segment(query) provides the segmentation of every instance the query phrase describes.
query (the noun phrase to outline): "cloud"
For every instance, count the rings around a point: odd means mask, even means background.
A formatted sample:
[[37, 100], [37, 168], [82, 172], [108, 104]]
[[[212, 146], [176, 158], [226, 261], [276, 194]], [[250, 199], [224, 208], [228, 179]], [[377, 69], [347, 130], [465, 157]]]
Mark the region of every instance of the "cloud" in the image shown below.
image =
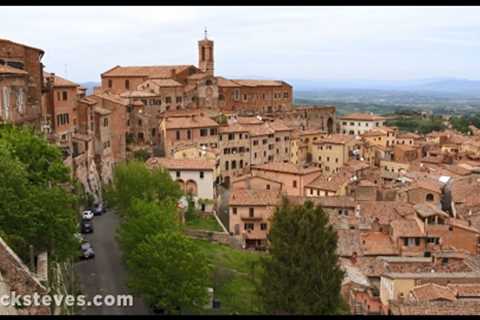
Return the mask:
[[210, 37], [215, 40], [216, 73], [228, 76], [255, 75], [272, 78], [347, 78], [398, 79], [442, 76], [478, 78], [480, 65], [473, 52], [477, 52], [480, 26], [480, 8], [476, 7], [279, 7], [144, 7], [2, 7], [0, 37], [42, 48], [47, 52], [43, 60], [48, 70], [62, 74], [67, 63], [69, 78], [75, 81], [99, 80], [99, 74], [115, 65], [181, 64], [197, 64], [197, 41], [202, 37], [204, 25], [208, 27]]

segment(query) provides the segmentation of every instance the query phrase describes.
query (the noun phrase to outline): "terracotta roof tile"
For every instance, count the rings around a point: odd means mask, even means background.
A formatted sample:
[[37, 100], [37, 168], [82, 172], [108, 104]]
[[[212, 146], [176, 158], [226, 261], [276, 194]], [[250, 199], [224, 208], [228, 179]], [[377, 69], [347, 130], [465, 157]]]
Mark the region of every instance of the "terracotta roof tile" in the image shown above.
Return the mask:
[[162, 167], [171, 170], [201, 170], [210, 171], [214, 170], [215, 166], [215, 160], [193, 159], [179, 159], [163, 158], [151, 157], [146, 162], [146, 166], [149, 168], [155, 168]]
[[[80, 85], [69, 80], [63, 78], [55, 74], [54, 77], [54, 87], [79, 87]], [[45, 72], [44, 73], [44, 79], [45, 79], [53, 74], [46, 72]]]
[[167, 131], [168, 130], [172, 129], [193, 128], [216, 127], [219, 126], [217, 122], [206, 116], [195, 115], [193, 116], [186, 116], [172, 117], [168, 117], [164, 119]]
[[166, 78], [170, 78], [172, 73], [172, 69], [174, 69], [176, 74], [187, 69], [192, 67], [196, 68], [192, 65], [160, 65], [158, 66], [117, 66], [101, 74], [102, 77], [107, 76], [112, 76], [127, 77], [129, 76], [136, 77]]
[[325, 136], [314, 142], [314, 144], [346, 144], [356, 140], [355, 139], [354, 137], [350, 135], [338, 134], [331, 134], [333, 135], [329, 135]]
[[363, 255], [376, 255], [374, 256], [383, 255], [395, 255], [399, 253], [395, 245], [391, 240], [388, 234], [381, 232], [377, 232], [371, 231], [369, 232], [361, 232], [360, 236]]
[[446, 286], [442, 286], [434, 283], [428, 283], [412, 288], [411, 292], [414, 298], [418, 301], [446, 300], [455, 301], [456, 299], [455, 291], [451, 288]]

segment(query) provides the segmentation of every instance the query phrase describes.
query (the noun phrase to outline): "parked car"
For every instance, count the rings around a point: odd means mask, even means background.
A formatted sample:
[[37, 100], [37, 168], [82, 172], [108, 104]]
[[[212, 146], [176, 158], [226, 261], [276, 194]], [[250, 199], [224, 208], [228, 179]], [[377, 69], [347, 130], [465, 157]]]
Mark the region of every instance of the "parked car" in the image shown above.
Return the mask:
[[105, 209], [102, 203], [97, 203], [99, 204], [96, 204], [93, 210], [95, 216], [96, 215], [103, 215], [101, 214], [105, 212]]
[[81, 232], [82, 234], [89, 233], [93, 233], [93, 224], [91, 220], [82, 220], [81, 225]]
[[94, 215], [94, 212], [91, 210], [84, 210], [82, 214], [82, 218], [85, 220], [89, 220], [93, 219]]
[[85, 242], [81, 244], [81, 252], [80, 259], [90, 259], [95, 257], [95, 253], [90, 243], [89, 242]]

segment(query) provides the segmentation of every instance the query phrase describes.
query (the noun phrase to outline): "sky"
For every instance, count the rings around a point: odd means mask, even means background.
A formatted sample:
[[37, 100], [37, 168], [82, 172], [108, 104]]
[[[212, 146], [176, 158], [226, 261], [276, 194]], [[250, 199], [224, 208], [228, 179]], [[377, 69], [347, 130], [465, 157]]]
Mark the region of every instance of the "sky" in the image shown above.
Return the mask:
[[198, 64], [197, 41], [203, 38], [204, 27], [208, 28], [208, 37], [215, 41], [215, 74], [232, 78], [307, 79], [324, 79], [347, 80], [357, 79], [380, 80], [402, 80], [436, 78], [451, 78], [480, 79], [480, 7], [376, 7], [372, 6], [332, 7], [214, 7], [210, 6], [154, 7], [137, 6], [131, 7], [1, 7], [0, 37], [43, 49], [45, 70], [64, 76], [76, 82], [99, 81], [101, 73], [117, 65]]

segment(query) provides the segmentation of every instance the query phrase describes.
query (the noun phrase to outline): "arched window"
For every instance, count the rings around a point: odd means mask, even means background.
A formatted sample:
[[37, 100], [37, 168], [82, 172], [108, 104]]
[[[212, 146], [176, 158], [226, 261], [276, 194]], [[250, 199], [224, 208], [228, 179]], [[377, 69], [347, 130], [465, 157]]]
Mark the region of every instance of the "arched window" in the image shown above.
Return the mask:
[[426, 196], [426, 201], [429, 202], [433, 202], [434, 200], [434, 195], [430, 193], [429, 192]]
[[205, 61], [205, 55], [206, 51], [205, 53], [205, 47], [202, 47], [201, 52], [201, 60], [204, 61]]

